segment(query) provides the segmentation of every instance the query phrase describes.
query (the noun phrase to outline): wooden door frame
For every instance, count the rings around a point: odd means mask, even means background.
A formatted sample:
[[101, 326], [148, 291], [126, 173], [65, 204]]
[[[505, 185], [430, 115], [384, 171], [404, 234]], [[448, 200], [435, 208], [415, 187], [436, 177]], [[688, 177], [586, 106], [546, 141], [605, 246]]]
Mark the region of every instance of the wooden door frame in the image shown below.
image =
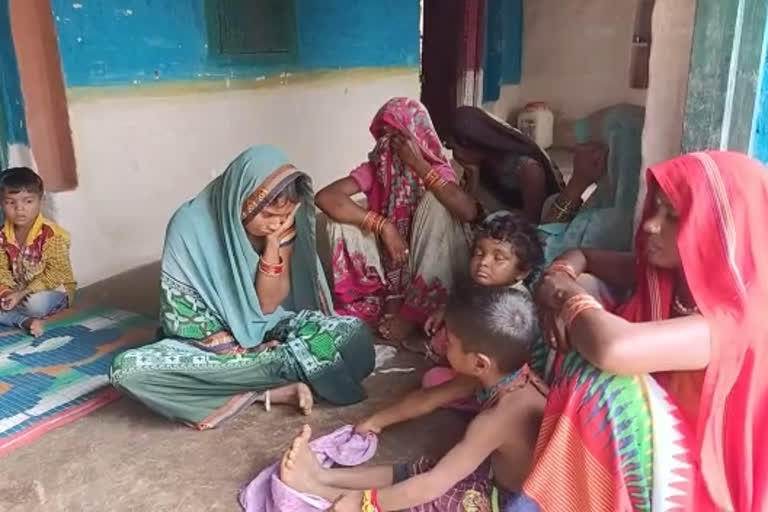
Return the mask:
[[460, 42], [461, 46], [459, 53], [462, 59], [459, 67], [463, 71], [458, 78], [457, 89], [457, 106], [469, 105], [478, 106], [482, 104], [483, 98], [483, 72], [485, 57], [485, 44], [487, 28], [487, 0], [464, 0], [464, 23], [463, 32]]

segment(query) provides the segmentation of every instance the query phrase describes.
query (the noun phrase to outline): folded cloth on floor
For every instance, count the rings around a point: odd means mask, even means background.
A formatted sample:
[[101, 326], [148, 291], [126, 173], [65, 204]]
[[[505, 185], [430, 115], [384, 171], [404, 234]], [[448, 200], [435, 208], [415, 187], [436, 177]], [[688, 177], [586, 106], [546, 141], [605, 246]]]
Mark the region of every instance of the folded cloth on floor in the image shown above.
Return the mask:
[[[302, 494], [283, 483], [279, 477], [279, 461], [262, 471], [240, 494], [240, 502], [244, 512], [318, 512], [325, 511], [331, 506], [330, 502], [319, 497]], [[309, 446], [316, 455], [319, 462], [323, 467], [330, 467], [334, 464], [345, 466], [356, 466], [365, 462], [372, 458], [377, 448], [377, 438], [373, 433], [363, 436], [354, 432], [354, 426], [347, 425], [327, 435], [310, 442]]]

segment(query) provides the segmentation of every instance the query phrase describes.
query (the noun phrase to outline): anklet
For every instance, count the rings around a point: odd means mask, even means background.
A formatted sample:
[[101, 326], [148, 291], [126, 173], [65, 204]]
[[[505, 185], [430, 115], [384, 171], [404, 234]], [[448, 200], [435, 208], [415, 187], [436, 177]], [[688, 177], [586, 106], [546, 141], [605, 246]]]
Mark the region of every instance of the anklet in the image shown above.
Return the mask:
[[266, 412], [270, 412], [271, 408], [271, 399], [270, 390], [267, 390], [265, 393], [264, 407]]

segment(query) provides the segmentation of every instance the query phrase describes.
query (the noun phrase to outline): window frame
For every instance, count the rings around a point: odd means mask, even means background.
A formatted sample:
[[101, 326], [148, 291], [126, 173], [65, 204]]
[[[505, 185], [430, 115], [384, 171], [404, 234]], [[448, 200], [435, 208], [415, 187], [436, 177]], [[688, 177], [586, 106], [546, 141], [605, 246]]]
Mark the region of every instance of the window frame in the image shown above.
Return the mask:
[[205, 14], [208, 33], [208, 42], [209, 58], [219, 64], [244, 65], [268, 65], [291, 64], [296, 63], [298, 40], [298, 31], [295, 0], [282, 0], [287, 6], [289, 13], [289, 18], [294, 22], [286, 29], [291, 31], [289, 35], [290, 43], [287, 51], [257, 51], [244, 53], [228, 52], [222, 47], [221, 11], [228, 0], [207, 0], [205, 6]]

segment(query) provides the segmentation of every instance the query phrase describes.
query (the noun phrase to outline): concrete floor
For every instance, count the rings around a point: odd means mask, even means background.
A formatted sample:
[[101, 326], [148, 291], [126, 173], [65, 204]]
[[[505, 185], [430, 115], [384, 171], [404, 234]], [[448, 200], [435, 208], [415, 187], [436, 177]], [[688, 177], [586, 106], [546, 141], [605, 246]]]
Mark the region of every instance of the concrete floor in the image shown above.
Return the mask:
[[[238, 511], [237, 492], [260, 470], [280, 455], [306, 419], [289, 408], [277, 407], [267, 414], [257, 404], [220, 429], [200, 432], [166, 421], [126, 398], [79, 420], [49, 433], [31, 444], [0, 458], [0, 512], [31, 512], [150, 511], [157, 512]], [[407, 461], [423, 454], [439, 455], [461, 436], [463, 421], [456, 413], [441, 411], [422, 420], [391, 428], [382, 435], [375, 463]], [[418, 369], [416, 373], [375, 375], [365, 382], [370, 398], [362, 404], [343, 408], [333, 408], [320, 404], [308, 421], [317, 434], [324, 433], [346, 423], [353, 423], [416, 386], [424, 366], [420, 357], [408, 354], [399, 354], [394, 364], [398, 366], [412, 366]], [[149, 314], [157, 312], [158, 265], [150, 265], [84, 289], [82, 297]]]

